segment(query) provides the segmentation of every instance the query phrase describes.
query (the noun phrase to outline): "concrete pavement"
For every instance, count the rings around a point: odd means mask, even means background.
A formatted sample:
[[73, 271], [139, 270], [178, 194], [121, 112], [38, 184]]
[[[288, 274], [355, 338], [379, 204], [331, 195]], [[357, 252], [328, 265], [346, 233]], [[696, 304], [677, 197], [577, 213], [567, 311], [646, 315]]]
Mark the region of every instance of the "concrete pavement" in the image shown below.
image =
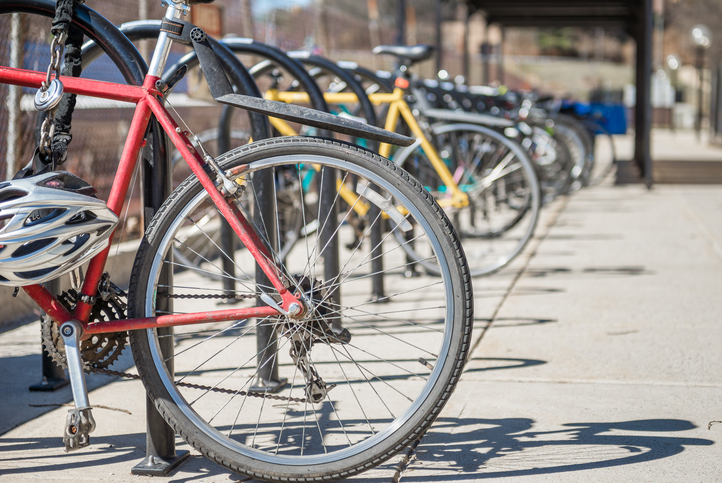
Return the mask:
[[[649, 192], [639, 185], [612, 186], [610, 180], [555, 203], [545, 211], [536, 240], [515, 266], [490, 278], [476, 280], [476, 344], [465, 373], [444, 412], [406, 462], [403, 454], [377, 469], [355, 477], [352, 481], [488, 481], [721, 481], [722, 424], [707, 426], [722, 417], [722, 333], [720, 329], [722, 274], [722, 186], [660, 186]], [[15, 427], [0, 436], [0, 481], [147, 481], [128, 472], [144, 455], [144, 392], [138, 381], [114, 381], [91, 392], [98, 423], [91, 447], [68, 455], [62, 449], [61, 433], [67, 407], [32, 407], [28, 404], [62, 404], [71, 400], [67, 390], [39, 397], [23, 389], [39, 375], [38, 332], [32, 323], [0, 334], [0, 421]], [[167, 481], [245, 481], [197, 455], [169, 477]]]

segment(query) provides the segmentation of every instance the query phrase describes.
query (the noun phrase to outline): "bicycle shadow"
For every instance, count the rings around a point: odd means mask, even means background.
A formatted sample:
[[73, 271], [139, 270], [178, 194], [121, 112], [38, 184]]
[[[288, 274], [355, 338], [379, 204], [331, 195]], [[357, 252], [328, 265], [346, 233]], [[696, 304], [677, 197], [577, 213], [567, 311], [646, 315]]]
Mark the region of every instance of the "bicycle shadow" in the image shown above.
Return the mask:
[[[422, 440], [416, 452], [416, 458], [404, 475], [404, 481], [454, 481], [550, 474], [627, 465], [666, 458], [680, 453], [688, 446], [708, 446], [714, 444], [712, 440], [677, 436], [665, 434], [691, 430], [697, 427], [689, 421], [673, 419], [657, 419], [611, 422], [587, 422], [562, 424], [562, 429], [547, 431], [534, 431], [534, 419], [522, 418], [497, 419], [465, 418], [439, 418]], [[414, 475], [414, 469], [423, 469], [423, 474]], [[658, 433], [653, 435], [639, 433]]]
[[655, 275], [655, 272], [647, 269], [643, 266], [597, 266], [595, 267], [587, 267], [579, 269], [574, 269], [566, 267], [545, 267], [531, 268], [526, 271], [525, 276], [535, 278], [543, 278], [559, 276], [570, 276], [575, 278], [593, 276], [597, 278], [603, 277], [610, 278], [625, 276]]
[[[97, 478], [97, 482], [107, 477], [111, 482], [114, 477], [109, 475], [129, 475], [132, 468], [141, 462], [145, 456], [145, 433], [128, 433], [104, 436], [91, 436], [91, 445], [76, 452], [66, 453], [63, 448], [62, 437], [54, 437], [0, 438], [0, 476], [14, 478], [8, 481], [22, 481], [43, 476], [52, 481], [56, 481], [56, 475], [69, 471], [74, 472], [83, 471], [87, 478]], [[191, 457], [166, 476], [176, 482], [207, 481], [209, 477], [228, 475], [229, 481], [250, 481], [248, 477], [233, 473], [202, 456], [192, 452]], [[179, 444], [177, 450], [190, 450], [187, 444]], [[144, 477], [135, 477], [140, 481], [145, 481]]]

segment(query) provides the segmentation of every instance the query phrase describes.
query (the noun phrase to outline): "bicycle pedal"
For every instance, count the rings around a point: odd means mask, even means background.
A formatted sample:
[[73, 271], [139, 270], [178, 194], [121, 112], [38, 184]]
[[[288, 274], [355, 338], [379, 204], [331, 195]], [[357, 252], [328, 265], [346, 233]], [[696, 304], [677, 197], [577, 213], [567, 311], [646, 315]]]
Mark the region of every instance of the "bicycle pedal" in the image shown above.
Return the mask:
[[63, 439], [65, 446], [66, 452], [74, 451], [89, 445], [90, 441], [89, 434], [94, 431], [96, 424], [92, 415], [92, 407], [77, 409], [75, 408], [68, 411]]

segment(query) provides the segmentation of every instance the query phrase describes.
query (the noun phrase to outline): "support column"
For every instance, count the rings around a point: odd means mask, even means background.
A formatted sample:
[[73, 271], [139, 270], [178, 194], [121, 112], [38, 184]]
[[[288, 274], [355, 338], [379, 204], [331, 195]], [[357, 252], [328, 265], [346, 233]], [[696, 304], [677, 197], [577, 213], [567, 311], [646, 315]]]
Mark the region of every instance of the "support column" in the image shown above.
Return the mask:
[[652, 34], [653, 21], [652, 16], [652, 0], [642, 0], [642, 7], [638, 13], [638, 19], [635, 37], [637, 43], [636, 62], [636, 95], [635, 118], [635, 163], [639, 169], [647, 188], [651, 188], [653, 183], [652, 170], [652, 163], [650, 155], [651, 109], [651, 98], [650, 94], [651, 86]]

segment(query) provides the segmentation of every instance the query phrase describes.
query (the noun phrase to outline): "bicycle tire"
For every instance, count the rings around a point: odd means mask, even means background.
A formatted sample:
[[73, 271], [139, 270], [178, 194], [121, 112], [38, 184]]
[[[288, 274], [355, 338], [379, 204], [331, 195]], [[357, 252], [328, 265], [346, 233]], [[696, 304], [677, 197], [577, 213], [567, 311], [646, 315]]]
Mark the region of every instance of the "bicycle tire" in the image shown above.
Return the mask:
[[[369, 272], [361, 266], [371, 250], [361, 241], [358, 255], [343, 253], [361, 272], [341, 271], [346, 276], [338, 289], [341, 302], [314, 299], [314, 315], [292, 337], [317, 337], [308, 367], [337, 386], [325, 393], [317, 410], [309, 401], [309, 382], [299, 375], [298, 361], [284, 352], [289, 339], [280, 336], [276, 351], [260, 367], [277, 357], [280, 376], [288, 377], [288, 383], [279, 394], [283, 397], [306, 395], [306, 402], [266, 403], [269, 389], [248, 389], [256, 376], [255, 355], [248, 356], [245, 338], [266, 325], [291, 324], [290, 319], [266, 320], [247, 327], [244, 321], [178, 327], [174, 358], [175, 374], [171, 376], [159, 351], [159, 337], [155, 329], [131, 332], [131, 345], [138, 370], [151, 400], [174, 430], [202, 454], [230, 470], [267, 481], [306, 482], [343, 478], [377, 465], [409, 445], [427, 429], [447, 401], [461, 373], [470, 342], [473, 313], [472, 290], [464, 254], [448, 218], [418, 182], [384, 158], [350, 144], [312, 138], [287, 138], [257, 142], [233, 150], [217, 159], [224, 169], [247, 164], [242, 182], [255, 193], [251, 173], [291, 164], [300, 169], [305, 162], [330, 167], [370, 182], [373, 189], [407, 210], [403, 216], [435, 246], [443, 277], [409, 283], [386, 300], [397, 304], [372, 303], [362, 296]], [[159, 290], [157, 279], [175, 233], [203, 204], [208, 195], [195, 180], [188, 179], [173, 193], [152, 220], [135, 261], [128, 302], [134, 317], [153, 316]], [[318, 333], [327, 317], [336, 317], [337, 312], [352, 341], [341, 345]], [[187, 278], [188, 271], [175, 275], [174, 295], [192, 292], [193, 280], [208, 286], [213, 282], [199, 277]], [[231, 397], [178, 385], [174, 379], [220, 387], [232, 386]], [[296, 276], [298, 262], [305, 275], [312, 272], [295, 251], [283, 270]], [[329, 282], [311, 279], [303, 289], [310, 298], [316, 297]], [[342, 216], [333, 220], [339, 238], [348, 236], [350, 228]], [[383, 259], [389, 261], [401, 250], [392, 242]], [[404, 223], [386, 220], [379, 214], [374, 221], [403, 228]], [[395, 266], [386, 271], [387, 277], [404, 277]], [[193, 300], [190, 311], [211, 310]], [[305, 278], [294, 278], [295, 291]], [[236, 343], [232, 353], [220, 349]], [[260, 396], [250, 398], [243, 389]], [[251, 284], [249, 294], [260, 289]], [[305, 353], [305, 345], [293, 347]], [[338, 176], [342, 183], [351, 178]], [[238, 258], [238, 266], [248, 262]]]
[[[488, 275], [505, 267], [520, 254], [533, 236], [538, 220], [541, 207], [541, 190], [535, 167], [522, 148], [493, 130], [480, 125], [454, 123], [433, 125], [434, 143], [453, 175], [460, 166], [464, 171], [458, 181], [461, 189], [469, 194], [469, 206], [459, 209], [449, 208], [447, 214], [451, 216], [466, 252], [471, 275], [475, 277]], [[445, 188], [422, 151], [406, 149], [393, 157], [393, 161], [418, 176], [423, 184], [438, 197], [442, 198], [446, 195], [445, 191], [439, 193], [437, 188]], [[422, 261], [428, 258], [426, 252], [428, 248], [417, 243], [413, 247], [408, 244], [403, 245], [404, 249], [411, 258], [418, 261], [428, 273], [437, 274], [435, 267]], [[506, 173], [491, 182], [490, 176]], [[410, 163], [415, 163], [415, 171], [411, 168]], [[476, 167], [470, 169], [461, 165], [472, 166]]]
[[569, 193], [573, 180], [574, 161], [566, 145], [558, 133], [550, 134], [542, 125], [532, 125], [532, 143], [529, 149], [541, 186], [543, 198], [543, 204], [549, 203], [558, 197]]
[[571, 189], [575, 191], [587, 185], [591, 176], [593, 170], [594, 164], [593, 140], [582, 124], [575, 119], [567, 115], [559, 114], [553, 120], [556, 132], [560, 134], [562, 139], [566, 144], [575, 164], [572, 173], [573, 179]]

